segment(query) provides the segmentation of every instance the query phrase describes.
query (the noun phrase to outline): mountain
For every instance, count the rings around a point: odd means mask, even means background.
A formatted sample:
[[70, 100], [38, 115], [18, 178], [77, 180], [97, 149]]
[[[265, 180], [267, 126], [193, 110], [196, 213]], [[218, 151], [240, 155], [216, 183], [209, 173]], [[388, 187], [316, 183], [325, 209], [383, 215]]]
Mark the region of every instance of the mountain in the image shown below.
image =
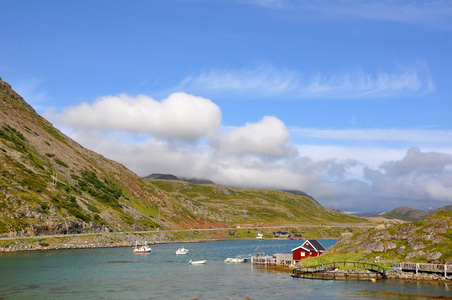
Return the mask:
[[154, 179], [171, 180], [179, 180], [179, 178], [171, 174], [166, 174], [154, 173], [150, 175], [149, 175], [143, 178], [148, 179]]
[[397, 219], [409, 222], [425, 219], [429, 217], [430, 213], [422, 210], [414, 209], [407, 207], [399, 207], [389, 212], [385, 212], [378, 215], [378, 216], [383, 217], [389, 219]]
[[275, 224], [300, 223], [328, 224], [332, 222], [366, 223], [363, 219], [330, 210], [323, 207], [309, 198], [278, 191], [232, 189], [224, 186], [194, 184], [182, 181], [154, 180], [141, 178], [120, 164], [85, 148], [68, 137], [35, 112], [33, 108], [5, 82], [0, 79], [0, 236], [28, 236], [75, 233], [149, 230], [158, 228], [169, 229], [234, 227], [245, 222], [249, 224]]
[[148, 179], [153, 179], [172, 180], [179, 180], [197, 184], [215, 184], [213, 181], [206, 179], [191, 178], [179, 177], [176, 176], [171, 174], [166, 174], [154, 173], [143, 178]]

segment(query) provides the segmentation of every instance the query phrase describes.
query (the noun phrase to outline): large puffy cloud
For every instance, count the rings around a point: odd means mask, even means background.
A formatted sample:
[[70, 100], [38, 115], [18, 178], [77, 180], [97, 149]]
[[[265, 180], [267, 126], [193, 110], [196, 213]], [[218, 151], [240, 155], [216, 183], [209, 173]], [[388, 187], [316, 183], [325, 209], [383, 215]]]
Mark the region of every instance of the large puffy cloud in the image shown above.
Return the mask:
[[272, 116], [265, 116], [262, 120], [256, 123], [248, 123], [244, 126], [235, 129], [220, 138], [217, 143], [219, 151], [227, 153], [258, 154], [276, 157], [290, 156], [296, 154], [297, 150], [291, 145], [289, 138], [289, 132], [283, 122], [277, 118]]
[[221, 112], [218, 106], [210, 100], [183, 93], [175, 93], [160, 102], [144, 95], [133, 97], [124, 94], [117, 96], [102, 97], [93, 104], [84, 103], [78, 106], [69, 108], [58, 114], [47, 112], [45, 116], [56, 123], [74, 128], [83, 129], [129, 131], [129, 132], [150, 134], [170, 138], [179, 138], [185, 140], [196, 140], [217, 129], [221, 123]]

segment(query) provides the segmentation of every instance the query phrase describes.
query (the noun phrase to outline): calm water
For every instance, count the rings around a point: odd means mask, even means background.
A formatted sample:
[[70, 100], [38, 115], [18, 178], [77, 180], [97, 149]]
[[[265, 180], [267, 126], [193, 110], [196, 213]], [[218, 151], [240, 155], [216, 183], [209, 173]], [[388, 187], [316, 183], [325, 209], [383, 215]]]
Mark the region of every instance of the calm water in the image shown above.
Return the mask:
[[[242, 264], [226, 264], [222, 261], [228, 257], [253, 254], [258, 246], [260, 251], [269, 254], [280, 252], [289, 253], [291, 249], [301, 245], [300, 241], [269, 240], [221, 241], [216, 242], [152, 245], [152, 254], [133, 254], [131, 248], [55, 251], [29, 253], [7, 254], [0, 255], [0, 299], [247, 299], [412, 299], [412, 297], [391, 294], [387, 292], [452, 296], [452, 287], [445, 284], [434, 284], [391, 281], [368, 282], [342, 281], [328, 281], [301, 279], [292, 279], [289, 274], [253, 267], [250, 263]], [[188, 255], [175, 256], [175, 251], [182, 245], [191, 250]], [[188, 265], [190, 259], [207, 259], [207, 265]], [[320, 240], [325, 247], [331, 246], [336, 241]]]

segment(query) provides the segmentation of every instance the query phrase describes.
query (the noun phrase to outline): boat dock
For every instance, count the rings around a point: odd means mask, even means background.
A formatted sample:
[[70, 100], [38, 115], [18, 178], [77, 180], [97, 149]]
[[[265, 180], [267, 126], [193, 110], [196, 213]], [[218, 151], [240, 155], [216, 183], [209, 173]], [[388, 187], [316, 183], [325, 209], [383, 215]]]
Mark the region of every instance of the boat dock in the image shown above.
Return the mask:
[[386, 270], [378, 265], [359, 262], [334, 262], [314, 268], [301, 267], [293, 270], [292, 277], [297, 278], [331, 280], [358, 280], [374, 281], [382, 279], [386, 279]]
[[269, 256], [270, 255], [256, 255], [252, 257], [251, 258], [251, 264], [260, 265], [289, 265], [293, 264], [293, 257], [291, 253], [277, 253], [277, 254]]

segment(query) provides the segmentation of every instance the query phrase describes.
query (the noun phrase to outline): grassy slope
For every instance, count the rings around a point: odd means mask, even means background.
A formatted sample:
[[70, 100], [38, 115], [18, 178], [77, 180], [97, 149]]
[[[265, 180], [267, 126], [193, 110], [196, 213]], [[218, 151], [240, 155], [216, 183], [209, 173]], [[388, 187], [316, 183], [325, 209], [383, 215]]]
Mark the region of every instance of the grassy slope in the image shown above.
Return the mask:
[[270, 190], [241, 189], [215, 185], [198, 185], [180, 181], [150, 180], [154, 185], [168, 193], [174, 200], [179, 202], [200, 219], [221, 220], [225, 223], [233, 225], [241, 225], [245, 224], [260, 225], [285, 224], [323, 224], [346, 223], [354, 224], [367, 222], [355, 216], [331, 210], [320, 205], [307, 197], [295, 195], [286, 192]]

